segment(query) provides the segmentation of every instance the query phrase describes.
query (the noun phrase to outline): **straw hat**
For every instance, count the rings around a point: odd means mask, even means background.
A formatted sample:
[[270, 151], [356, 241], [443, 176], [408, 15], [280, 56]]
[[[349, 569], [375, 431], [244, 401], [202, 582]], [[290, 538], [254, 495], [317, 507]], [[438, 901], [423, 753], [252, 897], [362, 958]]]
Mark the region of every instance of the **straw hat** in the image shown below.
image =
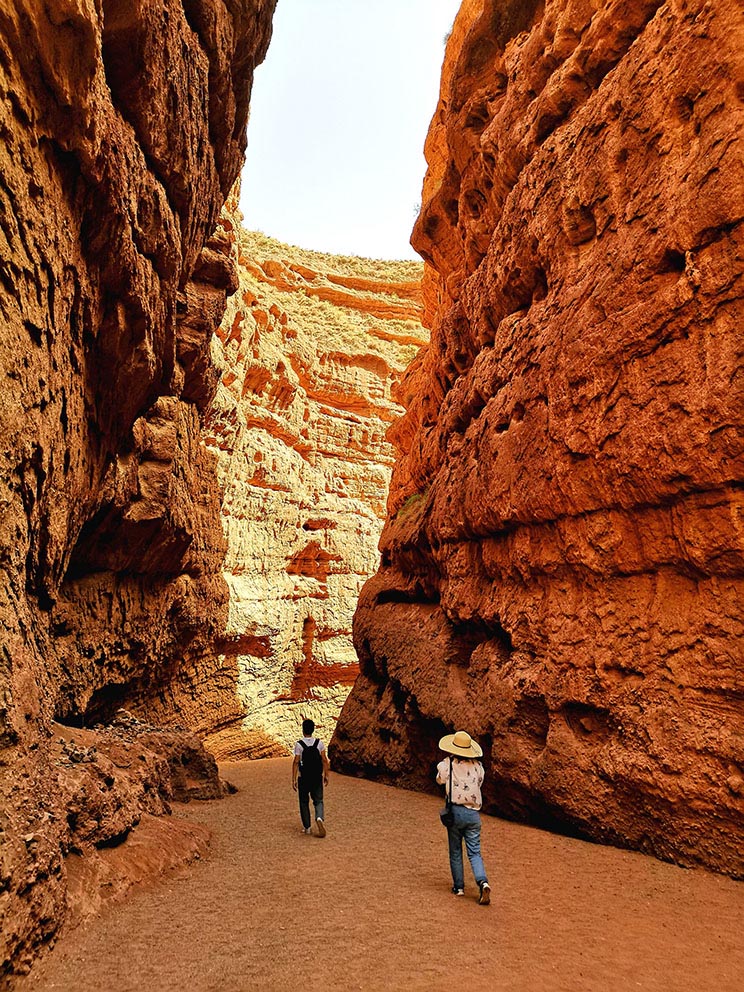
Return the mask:
[[477, 758], [481, 757], [483, 753], [481, 748], [476, 741], [474, 741], [468, 733], [464, 731], [459, 731], [453, 734], [445, 735], [439, 742], [439, 748], [447, 752], [456, 756], [468, 758]]

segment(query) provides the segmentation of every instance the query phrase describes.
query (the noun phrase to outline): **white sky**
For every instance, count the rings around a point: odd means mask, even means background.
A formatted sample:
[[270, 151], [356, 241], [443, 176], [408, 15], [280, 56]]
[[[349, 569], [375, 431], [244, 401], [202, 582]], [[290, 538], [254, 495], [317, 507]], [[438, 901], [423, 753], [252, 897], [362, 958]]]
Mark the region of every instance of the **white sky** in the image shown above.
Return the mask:
[[428, 126], [436, 107], [445, 42], [461, 0], [279, 0], [274, 19], [274, 32], [265, 62], [256, 70], [248, 132], [247, 160], [243, 172], [241, 204], [246, 226], [292, 244], [321, 251], [379, 258], [418, 258], [408, 244], [425, 171], [423, 147]]

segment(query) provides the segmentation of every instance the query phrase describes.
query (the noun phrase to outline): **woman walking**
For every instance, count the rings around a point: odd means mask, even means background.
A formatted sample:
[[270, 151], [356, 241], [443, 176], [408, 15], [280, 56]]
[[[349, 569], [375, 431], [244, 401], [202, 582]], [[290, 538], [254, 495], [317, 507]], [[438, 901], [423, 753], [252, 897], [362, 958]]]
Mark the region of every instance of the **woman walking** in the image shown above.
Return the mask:
[[464, 839], [470, 865], [479, 888], [479, 904], [487, 906], [490, 902], [490, 888], [482, 859], [480, 846], [481, 828], [480, 809], [482, 804], [481, 787], [484, 776], [484, 769], [479, 759], [483, 753], [481, 747], [463, 730], [444, 737], [439, 741], [439, 748], [449, 755], [438, 764], [436, 779], [439, 784], [445, 785], [448, 800], [452, 810], [452, 824], [448, 825], [449, 855], [453, 884], [452, 892], [457, 896], [464, 896], [464, 877], [462, 845]]

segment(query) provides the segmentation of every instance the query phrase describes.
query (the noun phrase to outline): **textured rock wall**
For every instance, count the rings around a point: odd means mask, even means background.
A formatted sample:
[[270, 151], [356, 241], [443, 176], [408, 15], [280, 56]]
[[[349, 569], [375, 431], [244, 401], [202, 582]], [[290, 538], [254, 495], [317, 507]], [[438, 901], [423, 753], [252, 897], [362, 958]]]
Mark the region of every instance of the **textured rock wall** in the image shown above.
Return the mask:
[[220, 757], [282, 755], [297, 736], [300, 719], [310, 715], [327, 740], [358, 669], [351, 638], [351, 620], [361, 585], [379, 566], [378, 542], [383, 520], [393, 454], [385, 432], [402, 411], [396, 399], [397, 380], [427, 336], [421, 324], [420, 263], [384, 262], [324, 255], [282, 245], [263, 236], [240, 231], [240, 288], [231, 301], [212, 348], [223, 375], [207, 420], [206, 442], [216, 457], [222, 493], [222, 517], [227, 545], [224, 574], [229, 590], [228, 622], [215, 675], [198, 700], [207, 746]]
[[[213, 458], [200, 445], [201, 418], [217, 383], [205, 360], [209, 339], [224, 310], [226, 294], [236, 285], [224, 231], [212, 236], [222, 204], [241, 166], [252, 71], [267, 46], [274, 0], [235, 3], [218, 0], [5, 0], [0, 3], [0, 174], [0, 364], [3, 380], [0, 408], [5, 437], [0, 457], [0, 755], [0, 933], [0, 971], [28, 966], [36, 940], [50, 940], [65, 912], [66, 854], [79, 845], [66, 811], [68, 764], [57, 759], [52, 719], [71, 724], [108, 723], [122, 704], [157, 698], [226, 623], [228, 591], [219, 573], [224, 552]], [[130, 799], [125, 776], [102, 775], [94, 761], [75, 768], [90, 796], [111, 789], [111, 809], [124, 804], [117, 837], [149, 807]], [[82, 848], [109, 840], [109, 809], [104, 803], [98, 829], [85, 835]]]
[[465, 0], [448, 45], [438, 106], [426, 144], [429, 169], [413, 242], [428, 263], [423, 285], [432, 341], [406, 378], [407, 415], [395, 431], [399, 448], [378, 574], [363, 588], [354, 627], [362, 674], [341, 715], [333, 747], [336, 765], [426, 789], [439, 732], [464, 726], [484, 742], [488, 769], [487, 810], [744, 877], [744, 608], [742, 327], [744, 15], [734, 0], [524, 3]]

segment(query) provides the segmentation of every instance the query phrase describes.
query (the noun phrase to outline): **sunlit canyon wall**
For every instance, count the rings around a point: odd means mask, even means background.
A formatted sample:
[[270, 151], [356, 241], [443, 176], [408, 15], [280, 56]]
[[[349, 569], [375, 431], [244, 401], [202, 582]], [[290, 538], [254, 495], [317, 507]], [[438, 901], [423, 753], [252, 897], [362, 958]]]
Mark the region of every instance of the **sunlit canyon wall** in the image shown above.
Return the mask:
[[353, 628], [362, 672], [339, 720], [333, 751], [337, 766], [415, 787], [429, 788], [437, 736], [463, 726], [483, 742], [487, 767], [486, 810], [742, 877], [744, 873], [744, 598], [742, 325], [744, 10], [733, 0], [600, 2], [465, 0], [447, 46], [440, 97], [426, 146], [429, 169], [413, 242], [427, 262], [423, 286], [432, 342], [406, 379], [407, 415], [394, 432], [398, 448], [379, 572], [363, 589]]
[[428, 336], [421, 325], [421, 263], [372, 261], [302, 251], [235, 227], [239, 234], [239, 285], [213, 343], [213, 359], [222, 376], [204, 431], [207, 448], [216, 456], [226, 543], [225, 578], [230, 593], [226, 636], [216, 646], [218, 665], [195, 697], [209, 749], [221, 758], [286, 754], [305, 715], [315, 719], [318, 732], [327, 739], [359, 669], [351, 640], [351, 620], [361, 586], [379, 565], [378, 542], [384, 517], [393, 453], [385, 431], [402, 412], [396, 389], [403, 371]]

